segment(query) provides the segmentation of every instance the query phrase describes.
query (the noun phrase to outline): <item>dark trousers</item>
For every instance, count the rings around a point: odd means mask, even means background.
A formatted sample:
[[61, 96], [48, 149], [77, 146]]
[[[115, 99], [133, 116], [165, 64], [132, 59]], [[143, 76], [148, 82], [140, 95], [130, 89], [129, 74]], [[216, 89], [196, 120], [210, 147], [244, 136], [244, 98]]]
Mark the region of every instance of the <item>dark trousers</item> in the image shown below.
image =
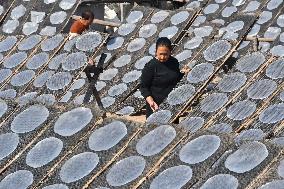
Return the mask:
[[146, 102], [146, 118], [148, 118], [153, 112], [149, 104]]

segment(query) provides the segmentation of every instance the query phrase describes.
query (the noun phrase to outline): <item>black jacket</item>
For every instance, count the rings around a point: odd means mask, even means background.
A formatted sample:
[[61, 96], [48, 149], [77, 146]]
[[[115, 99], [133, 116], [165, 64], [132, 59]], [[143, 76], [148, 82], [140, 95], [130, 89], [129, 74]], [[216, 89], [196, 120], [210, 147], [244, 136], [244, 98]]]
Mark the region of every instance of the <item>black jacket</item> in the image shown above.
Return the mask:
[[155, 58], [154, 58], [147, 63], [143, 69], [142, 72], [140, 87], [140, 90], [143, 97], [146, 98], [151, 95], [157, 104], [163, 103], [162, 102], [168, 95], [176, 85], [181, 79], [182, 78], [184, 74], [180, 73], [179, 67], [179, 63], [177, 59], [173, 57], [170, 57], [168, 61], [162, 63], [160, 62]]

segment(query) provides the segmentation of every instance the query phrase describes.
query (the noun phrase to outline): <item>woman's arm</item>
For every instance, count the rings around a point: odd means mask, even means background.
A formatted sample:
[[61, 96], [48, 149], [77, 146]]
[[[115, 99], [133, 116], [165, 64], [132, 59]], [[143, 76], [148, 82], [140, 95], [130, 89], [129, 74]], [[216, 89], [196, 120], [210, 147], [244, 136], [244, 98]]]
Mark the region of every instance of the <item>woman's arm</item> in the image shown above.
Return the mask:
[[158, 109], [158, 106], [154, 100], [152, 96], [151, 88], [154, 75], [154, 66], [150, 63], [152, 62], [148, 62], [143, 69], [142, 72], [140, 86], [140, 90], [142, 95], [145, 99], [148, 104], [149, 104], [153, 111], [154, 111]]
[[152, 96], [151, 90], [152, 82], [154, 74], [154, 69], [152, 65], [151, 66], [151, 62], [148, 62], [143, 69], [142, 72], [140, 86], [140, 90], [142, 95], [145, 99], [149, 96]]

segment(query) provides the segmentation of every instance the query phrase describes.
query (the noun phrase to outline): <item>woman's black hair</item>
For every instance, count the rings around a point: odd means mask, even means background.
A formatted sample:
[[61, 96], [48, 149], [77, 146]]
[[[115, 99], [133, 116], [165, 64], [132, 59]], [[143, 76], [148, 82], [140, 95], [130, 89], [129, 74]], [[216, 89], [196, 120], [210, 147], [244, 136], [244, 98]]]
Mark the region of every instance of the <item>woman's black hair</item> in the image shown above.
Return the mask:
[[82, 14], [82, 18], [86, 20], [91, 20], [89, 19], [93, 20], [94, 19], [94, 15], [93, 12], [92, 12], [88, 10], [86, 12], [85, 10]]
[[172, 45], [170, 39], [169, 39], [166, 37], [160, 37], [156, 42], [156, 51], [158, 47], [161, 46], [165, 46], [169, 48], [171, 52], [172, 48]]

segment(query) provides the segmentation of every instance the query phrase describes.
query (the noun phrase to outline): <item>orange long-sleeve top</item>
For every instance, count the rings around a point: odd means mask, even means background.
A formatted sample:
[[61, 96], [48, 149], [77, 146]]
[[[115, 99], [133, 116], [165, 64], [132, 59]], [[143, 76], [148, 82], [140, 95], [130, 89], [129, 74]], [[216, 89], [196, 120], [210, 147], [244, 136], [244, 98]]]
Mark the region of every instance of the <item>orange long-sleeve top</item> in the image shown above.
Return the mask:
[[70, 33], [73, 33], [82, 34], [82, 32], [89, 28], [89, 26], [84, 24], [81, 20], [77, 20], [74, 22], [73, 23], [70, 29]]

